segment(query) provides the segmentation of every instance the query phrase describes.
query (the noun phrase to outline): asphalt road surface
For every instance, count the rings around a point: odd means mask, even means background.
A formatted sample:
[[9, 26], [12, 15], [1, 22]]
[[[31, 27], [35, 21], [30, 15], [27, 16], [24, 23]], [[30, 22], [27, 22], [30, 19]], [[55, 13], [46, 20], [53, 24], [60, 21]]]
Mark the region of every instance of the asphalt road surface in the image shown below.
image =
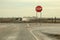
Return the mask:
[[26, 24], [20, 24], [8, 23], [4, 23], [0, 24], [0, 40], [37, 40], [32, 36], [34, 35], [30, 35], [32, 34], [26, 29]]
[[[56, 38], [55, 37], [52, 38], [49, 36], [50, 34], [59, 34], [60, 32], [59, 30], [60, 30], [60, 27], [59, 26], [60, 26], [60, 24], [42, 24], [41, 26], [39, 22], [37, 25], [36, 23], [29, 23], [29, 24], [28, 23], [0, 23], [0, 40], [60, 40], [60, 39], [57, 39], [58, 37]], [[47, 34], [48, 34], [48, 35]], [[60, 37], [60, 36], [59, 36]]]

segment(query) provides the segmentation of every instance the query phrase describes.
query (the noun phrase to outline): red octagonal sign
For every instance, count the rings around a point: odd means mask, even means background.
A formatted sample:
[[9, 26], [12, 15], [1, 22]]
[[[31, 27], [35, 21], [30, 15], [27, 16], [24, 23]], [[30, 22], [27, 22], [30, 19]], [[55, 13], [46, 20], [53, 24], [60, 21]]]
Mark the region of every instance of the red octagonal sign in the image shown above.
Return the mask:
[[37, 6], [35, 10], [37, 11], [35, 12], [41, 12], [42, 10], [42, 6]]

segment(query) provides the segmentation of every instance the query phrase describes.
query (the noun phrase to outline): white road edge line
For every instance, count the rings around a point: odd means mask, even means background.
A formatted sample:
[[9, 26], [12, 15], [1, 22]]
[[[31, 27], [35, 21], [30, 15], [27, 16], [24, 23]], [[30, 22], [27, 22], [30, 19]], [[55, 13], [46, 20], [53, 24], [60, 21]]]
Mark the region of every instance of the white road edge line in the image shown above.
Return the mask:
[[[36, 36], [32, 31], [31, 29], [30, 32], [34, 37], [36, 40], [39, 40]], [[29, 26], [31, 25], [27, 24], [28, 27], [31, 27]]]
[[36, 36], [32, 31], [31, 29], [30, 33], [37, 39], [35, 40], [39, 40]]
[[[42, 37], [41, 35], [41, 40], [53, 40], [51, 39], [45, 35], [43, 36], [45, 36], [44, 39]], [[37, 34], [40, 35], [40, 33]]]
[[29, 23], [28, 25], [27, 23], [27, 27], [30, 27]]

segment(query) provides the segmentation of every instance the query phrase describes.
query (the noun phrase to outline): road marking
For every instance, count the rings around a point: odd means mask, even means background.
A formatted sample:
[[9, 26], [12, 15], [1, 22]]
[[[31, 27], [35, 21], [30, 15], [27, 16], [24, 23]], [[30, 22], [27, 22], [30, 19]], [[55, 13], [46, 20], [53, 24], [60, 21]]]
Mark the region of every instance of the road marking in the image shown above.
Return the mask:
[[30, 28], [30, 24], [26, 24], [25, 28], [26, 26], [26, 28]]
[[16, 40], [18, 36], [18, 33], [20, 32], [16, 32], [16, 33], [9, 36], [5, 37], [6, 40]]
[[27, 27], [30, 27], [29, 23], [28, 25], [27, 23]]
[[4, 37], [3, 39], [8, 40], [16, 40], [18, 36], [19, 32], [17, 31], [18, 32], [14, 32], [14, 33]]
[[[39, 33], [39, 32], [37, 34], [39, 35], [39, 37], [36, 36], [35, 34], [32, 32], [33, 30], [30, 31], [31, 33], [36, 38], [36, 40], [52, 40], [52, 39], [46, 36], [47, 36]], [[39, 38], [40, 37], [40, 38]]]
[[30, 33], [37, 39], [35, 40], [39, 40], [36, 36], [32, 31], [31, 29]]
[[[34, 37], [36, 40], [39, 40], [36, 36], [32, 31], [31, 29], [30, 32]], [[29, 23], [28, 25], [27, 23], [27, 27], [30, 27]], [[28, 30], [29, 30], [29, 29], [28, 28]]]
[[10, 36], [6, 39], [9, 40], [16, 40], [16, 36]]
[[43, 34], [38, 32], [38, 34], [41, 39], [42, 40], [52, 40], [52, 39]]

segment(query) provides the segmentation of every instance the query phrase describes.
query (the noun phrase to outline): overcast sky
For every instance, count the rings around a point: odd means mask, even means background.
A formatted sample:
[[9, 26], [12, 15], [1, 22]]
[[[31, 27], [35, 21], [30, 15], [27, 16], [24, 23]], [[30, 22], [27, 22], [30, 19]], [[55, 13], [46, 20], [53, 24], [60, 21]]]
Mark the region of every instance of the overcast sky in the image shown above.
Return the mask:
[[[43, 11], [41, 13], [42, 13], [42, 17], [60, 17], [60, 0], [0, 0], [0, 17], [17, 17], [30, 16], [35, 16], [36, 14], [35, 8], [37, 5], [41, 5], [43, 7]], [[38, 13], [38, 17], [40, 14], [40, 13]]]

